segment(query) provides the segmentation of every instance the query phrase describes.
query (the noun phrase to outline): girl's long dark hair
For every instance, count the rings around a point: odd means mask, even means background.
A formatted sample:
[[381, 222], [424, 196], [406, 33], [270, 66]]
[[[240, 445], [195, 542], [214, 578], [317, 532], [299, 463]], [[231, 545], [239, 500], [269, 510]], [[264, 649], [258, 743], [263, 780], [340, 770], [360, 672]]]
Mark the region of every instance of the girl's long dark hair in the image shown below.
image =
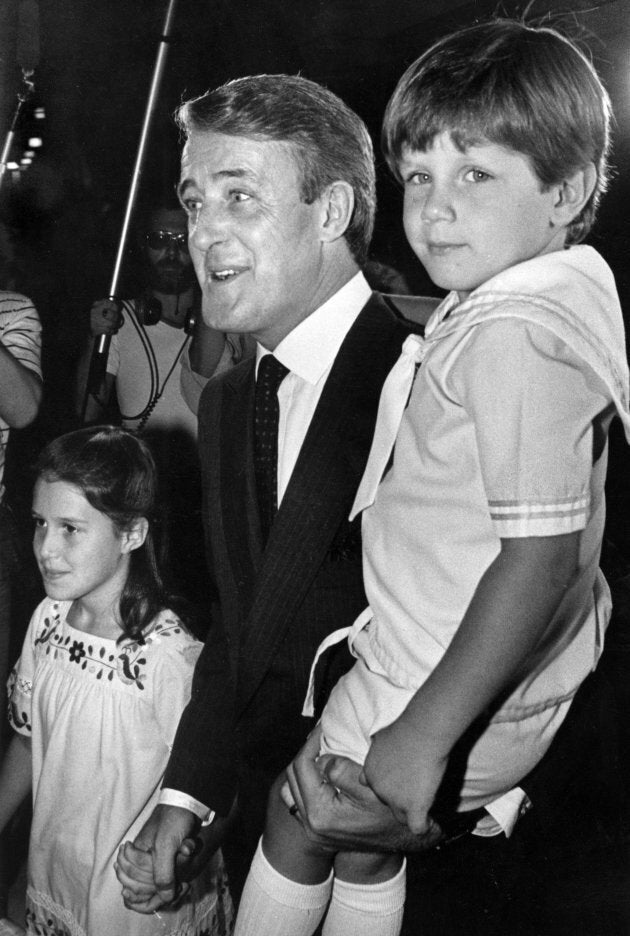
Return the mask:
[[145, 542], [130, 553], [129, 572], [120, 600], [119, 611], [123, 636], [142, 643], [144, 633], [157, 614], [172, 603], [166, 593], [156, 559], [152, 530], [152, 515], [155, 507], [157, 490], [157, 472], [151, 452], [145, 442], [129, 431], [113, 426], [84, 427], [59, 437], [47, 445], [35, 464], [36, 477], [49, 481], [63, 481], [79, 489], [91, 506], [108, 517], [119, 533], [126, 531], [139, 519], [146, 518], [149, 526]]

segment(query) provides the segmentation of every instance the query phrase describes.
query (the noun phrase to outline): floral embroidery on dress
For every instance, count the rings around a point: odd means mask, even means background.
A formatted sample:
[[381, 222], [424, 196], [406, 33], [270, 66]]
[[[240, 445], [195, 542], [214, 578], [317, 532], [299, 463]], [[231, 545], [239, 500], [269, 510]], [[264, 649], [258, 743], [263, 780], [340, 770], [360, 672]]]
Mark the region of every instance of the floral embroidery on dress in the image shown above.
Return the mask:
[[28, 928], [28, 933], [38, 934], [38, 936], [72, 936], [71, 931], [62, 926], [57, 926], [51, 918], [45, 920], [37, 917], [35, 913], [28, 907], [25, 915]]
[[[53, 606], [53, 613], [45, 618], [42, 629], [35, 639], [34, 644], [43, 648], [46, 654], [53, 653], [55, 658], [66, 653], [69, 661], [94, 674], [95, 679], [106, 679], [110, 681], [116, 677], [126, 685], [134, 685], [140, 690], [144, 690], [146, 678], [147, 650], [153, 642], [159, 642], [161, 638], [187, 633], [184, 627], [176, 616], [166, 617], [158, 621], [142, 643], [135, 641], [130, 641], [120, 648], [118, 652], [109, 653], [105, 647], [90, 643], [88, 634], [83, 641], [68, 634], [64, 638], [62, 621], [59, 606], [56, 602]], [[189, 652], [199, 653], [193, 642], [180, 650], [186, 657]]]

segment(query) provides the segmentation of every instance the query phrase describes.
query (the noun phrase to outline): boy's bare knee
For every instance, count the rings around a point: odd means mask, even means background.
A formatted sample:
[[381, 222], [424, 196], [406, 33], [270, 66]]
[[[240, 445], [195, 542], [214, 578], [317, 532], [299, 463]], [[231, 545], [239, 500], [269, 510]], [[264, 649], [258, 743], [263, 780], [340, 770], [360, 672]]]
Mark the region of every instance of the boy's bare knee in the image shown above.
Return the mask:
[[390, 879], [396, 875], [402, 866], [403, 858], [400, 854], [368, 852], [341, 852], [336, 855], [335, 862], [335, 875], [344, 881], [351, 883], [379, 883]]

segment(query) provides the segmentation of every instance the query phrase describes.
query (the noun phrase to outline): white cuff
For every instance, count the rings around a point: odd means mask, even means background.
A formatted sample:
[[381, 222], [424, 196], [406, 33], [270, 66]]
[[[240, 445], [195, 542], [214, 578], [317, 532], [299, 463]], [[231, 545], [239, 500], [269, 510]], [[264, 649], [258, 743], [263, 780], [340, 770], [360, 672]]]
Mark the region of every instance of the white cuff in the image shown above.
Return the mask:
[[188, 810], [195, 814], [202, 822], [202, 826], [207, 826], [214, 820], [216, 813], [208, 808], [202, 803], [184, 793], [173, 789], [163, 788], [160, 792], [158, 803], [163, 804], [177, 806]]

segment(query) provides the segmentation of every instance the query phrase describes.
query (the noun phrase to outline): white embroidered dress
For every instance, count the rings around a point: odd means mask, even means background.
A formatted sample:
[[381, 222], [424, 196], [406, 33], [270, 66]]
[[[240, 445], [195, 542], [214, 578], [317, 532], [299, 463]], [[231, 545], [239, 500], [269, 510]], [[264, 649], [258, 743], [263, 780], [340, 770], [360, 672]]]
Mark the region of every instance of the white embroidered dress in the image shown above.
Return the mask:
[[73, 628], [65, 621], [71, 603], [44, 599], [32, 617], [19, 660], [9, 680], [10, 720], [15, 730], [32, 739], [33, 765], [33, 816], [29, 852], [27, 907], [27, 933], [60, 936], [222, 936], [230, 931], [231, 905], [218, 854], [177, 910], [161, 910], [159, 915], [142, 915], [125, 909], [113, 866], [119, 845], [137, 834], [157, 803], [159, 788], [181, 712], [189, 699], [192, 673], [202, 645], [187, 633], [172, 611], [159, 613], [144, 645], [98, 638]]

